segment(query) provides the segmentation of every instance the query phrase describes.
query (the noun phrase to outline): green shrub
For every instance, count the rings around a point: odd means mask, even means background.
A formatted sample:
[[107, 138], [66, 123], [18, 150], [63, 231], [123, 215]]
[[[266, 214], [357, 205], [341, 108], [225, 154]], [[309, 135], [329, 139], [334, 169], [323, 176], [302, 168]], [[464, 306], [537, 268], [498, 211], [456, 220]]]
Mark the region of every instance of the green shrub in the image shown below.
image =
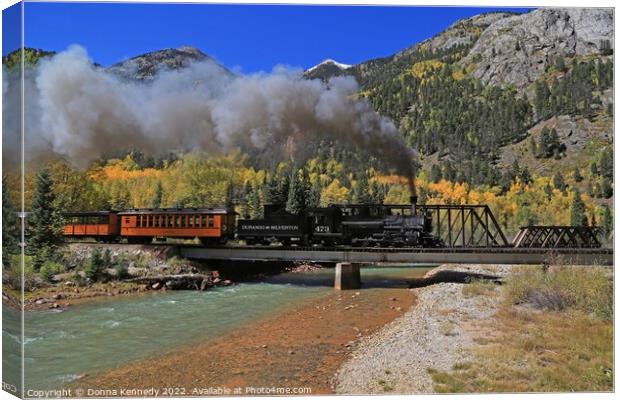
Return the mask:
[[113, 267], [113, 263], [111, 255], [111, 251], [109, 249], [105, 249], [102, 256], [102, 263], [104, 267], [104, 268], [108, 268]]
[[123, 279], [127, 277], [128, 275], [128, 267], [126, 263], [117, 263], [114, 268], [116, 272], [116, 275], [117, 279]]
[[49, 282], [52, 280], [53, 276], [61, 273], [65, 271], [64, 266], [60, 263], [53, 261], [45, 261], [41, 267], [40, 271], [40, 275], [43, 280]]
[[[6, 278], [7, 284], [13, 289], [20, 289], [22, 285], [22, 262], [21, 255], [10, 255], [10, 270], [7, 271]], [[36, 289], [36, 275], [34, 265], [34, 256], [24, 256], [24, 278], [23, 285], [25, 290], [30, 291]]]
[[506, 286], [507, 300], [513, 304], [528, 303], [537, 308], [555, 311], [560, 311], [570, 308], [582, 311], [604, 320], [611, 320], [613, 313], [613, 282], [603, 267], [583, 267], [565, 266], [549, 271], [539, 267], [527, 268], [509, 279]]
[[103, 271], [105, 267], [102, 254], [99, 249], [94, 249], [91, 254], [89, 261], [86, 266], [84, 271], [85, 273], [85, 277], [92, 282], [99, 280], [103, 276]]

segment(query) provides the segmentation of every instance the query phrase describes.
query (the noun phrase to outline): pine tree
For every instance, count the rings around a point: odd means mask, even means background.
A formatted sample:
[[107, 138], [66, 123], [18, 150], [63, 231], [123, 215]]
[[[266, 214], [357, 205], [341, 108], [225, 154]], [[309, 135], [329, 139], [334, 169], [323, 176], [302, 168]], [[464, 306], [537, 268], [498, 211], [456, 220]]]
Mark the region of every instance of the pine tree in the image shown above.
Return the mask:
[[600, 184], [600, 196], [598, 197], [606, 198], [610, 198], [613, 194], [613, 190], [612, 186], [611, 181], [610, 179], [606, 177], [602, 177]]
[[163, 187], [161, 181], [158, 181], [155, 189], [155, 193], [151, 204], [152, 208], [161, 208], [161, 206], [163, 198]]
[[225, 200], [225, 204], [226, 208], [230, 209], [234, 209], [234, 194], [235, 190], [234, 189], [234, 185], [233, 181], [231, 176], [231, 178], [226, 187]]
[[365, 171], [361, 170], [357, 174], [357, 183], [354, 190], [353, 195], [353, 202], [360, 204], [368, 204], [372, 203], [372, 198], [370, 194], [368, 179], [366, 175]]
[[249, 199], [249, 208], [251, 213], [250, 215], [252, 219], [258, 219], [263, 217], [263, 208], [261, 202], [261, 198], [259, 190], [255, 188], [252, 193]]
[[17, 216], [17, 210], [14, 208], [9, 195], [8, 187], [5, 176], [3, 174], [2, 181], [2, 261], [3, 267], [9, 267], [10, 255], [18, 252], [17, 245], [19, 243], [20, 233], [20, 222]]
[[564, 180], [563, 175], [559, 172], [561, 171], [556, 171], [556, 172], [553, 177], [553, 184], [556, 189], [563, 191], [566, 189], [566, 184]]
[[372, 199], [372, 203], [377, 204], [383, 204], [385, 197], [386, 193], [384, 189], [383, 185], [381, 185], [376, 181], [372, 181], [371, 186]]
[[614, 228], [613, 225], [613, 217], [612, 217], [610, 208], [606, 206], [604, 206], [602, 211], [601, 220], [601, 227], [603, 231], [605, 238], [609, 238], [611, 233], [612, 233]]
[[431, 182], [436, 183], [437, 183], [441, 180], [442, 176], [441, 168], [436, 164], [433, 164], [430, 171], [430, 178]]
[[587, 226], [588, 222], [585, 211], [585, 205], [581, 198], [579, 191], [575, 190], [573, 201], [571, 205], [570, 224], [574, 226]]
[[583, 176], [582, 176], [578, 167], [575, 167], [573, 174], [573, 179], [574, 177], [575, 182], [579, 182], [583, 181]]
[[613, 152], [610, 148], [606, 148], [602, 153], [599, 164], [599, 171], [602, 176], [613, 180]]
[[592, 161], [590, 165], [590, 173], [593, 178], [599, 175], [599, 169], [597, 164], [596, 161]]
[[322, 189], [318, 178], [312, 184], [308, 193], [307, 199], [306, 204], [307, 202], [307, 208], [314, 208], [319, 207]]
[[86, 278], [92, 282], [96, 282], [101, 276], [105, 267], [104, 260], [100, 248], [95, 248], [90, 255], [90, 259], [86, 266], [84, 270]]
[[252, 202], [254, 195], [254, 191], [252, 186], [249, 180], [245, 182], [243, 194], [242, 198], [240, 202], [241, 210], [240, 208], [241, 217], [246, 219], [250, 218], [252, 214], [251, 209], [250, 203]]
[[63, 243], [62, 231], [63, 225], [63, 220], [61, 214], [57, 211], [55, 203], [55, 195], [53, 191], [53, 181], [47, 169], [42, 169], [37, 176], [36, 189], [32, 203], [31, 213], [28, 218], [28, 222], [29, 236], [27, 244], [27, 253], [35, 256], [34, 265], [37, 270], [40, 268], [44, 261], [56, 258], [59, 246]]
[[277, 203], [278, 195], [278, 181], [273, 173], [268, 179], [267, 177], [263, 185], [264, 195], [264, 202], [267, 204], [272, 204]]
[[277, 180], [277, 185], [275, 189], [275, 195], [272, 201], [272, 203], [280, 204], [284, 205], [287, 203], [290, 190], [290, 183], [291, 185], [289, 174], [285, 173]]
[[132, 207], [131, 194], [127, 187], [122, 182], [118, 181], [114, 181], [110, 193], [111, 199], [110, 204], [113, 210], [124, 210]]
[[291, 176], [289, 186], [288, 198], [286, 204], [286, 210], [290, 213], [295, 214], [299, 214], [305, 211], [306, 206], [305, 201], [305, 193], [303, 185], [299, 178], [299, 174], [296, 170]]
[[531, 182], [532, 178], [528, 168], [526, 167], [524, 167], [520, 172], [519, 177], [522, 183], [528, 184]]

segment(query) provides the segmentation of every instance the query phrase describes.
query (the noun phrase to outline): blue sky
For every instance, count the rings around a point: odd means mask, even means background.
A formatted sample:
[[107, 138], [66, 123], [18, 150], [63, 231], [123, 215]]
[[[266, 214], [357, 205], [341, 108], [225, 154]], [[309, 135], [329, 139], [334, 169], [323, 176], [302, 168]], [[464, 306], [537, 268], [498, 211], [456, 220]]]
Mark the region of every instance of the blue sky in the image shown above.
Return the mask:
[[[270, 71], [278, 64], [307, 68], [327, 58], [333, 58], [344, 63], [355, 64], [369, 59], [391, 54], [440, 32], [456, 20], [484, 12], [499, 10], [487, 8], [433, 7], [291, 6], [179, 4], [45, 3], [34, 2], [25, 4], [25, 46], [58, 51], [65, 49], [72, 44], [79, 44], [85, 47], [94, 61], [107, 66], [132, 56], [159, 49], [191, 45], [199, 48], [230, 68], [238, 68], [243, 72]], [[515, 8], [511, 11], [524, 12], [528, 10]]]

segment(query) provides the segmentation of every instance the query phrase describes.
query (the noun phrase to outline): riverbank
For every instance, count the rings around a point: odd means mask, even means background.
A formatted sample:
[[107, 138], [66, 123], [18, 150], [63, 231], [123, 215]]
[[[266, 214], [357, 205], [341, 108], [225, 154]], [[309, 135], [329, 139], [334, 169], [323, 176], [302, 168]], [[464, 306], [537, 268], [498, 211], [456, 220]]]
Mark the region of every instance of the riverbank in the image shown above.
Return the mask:
[[[221, 277], [219, 271], [177, 257], [174, 246], [99, 244], [74, 243], [66, 246], [64, 257], [66, 263], [64, 272], [58, 273], [45, 279], [38, 273], [29, 272], [26, 280], [27, 288], [24, 293], [24, 311], [41, 311], [50, 309], [65, 310], [73, 305], [82, 304], [108, 297], [125, 296], [133, 296], [155, 292], [164, 292], [168, 290], [205, 290], [215, 287], [233, 285], [232, 280], [227, 277]], [[7, 278], [3, 284], [3, 304], [16, 309], [21, 309], [20, 292], [12, 287]], [[101, 257], [101, 270], [96, 280], [86, 278], [85, 268], [90, 262], [95, 251], [107, 253], [107, 257]]]
[[[252, 388], [303, 388], [313, 394], [333, 394], [333, 376], [340, 366], [356, 348], [361, 338], [371, 334], [401, 315], [415, 303], [415, 297], [408, 287], [412, 279], [402, 277], [371, 282], [367, 280], [368, 286], [357, 291], [328, 292], [320, 297], [292, 307], [228, 333], [224, 336], [183, 348], [174, 349], [156, 357], [135, 362], [102, 373], [84, 377], [73, 383], [73, 387], [108, 390], [175, 387], [181, 390], [177, 395], [205, 395], [208, 388], [223, 388], [231, 391], [239, 387], [243, 388], [243, 394], [251, 394]], [[417, 273], [404, 270], [413, 277]]]
[[[613, 389], [612, 354], [612, 323], [605, 317], [601, 318], [596, 314], [609, 314], [612, 304], [612, 273], [608, 267], [559, 267], [548, 270], [540, 267], [510, 266], [458, 266], [444, 265], [430, 272], [422, 282], [435, 284], [414, 289], [418, 302], [415, 307], [373, 335], [362, 340], [359, 347], [339, 369], [334, 380], [335, 391], [340, 394], [386, 394], [445, 393], [571, 391], [607, 391]], [[460, 283], [470, 274], [475, 274], [467, 285]], [[585, 293], [591, 304], [579, 304]]]

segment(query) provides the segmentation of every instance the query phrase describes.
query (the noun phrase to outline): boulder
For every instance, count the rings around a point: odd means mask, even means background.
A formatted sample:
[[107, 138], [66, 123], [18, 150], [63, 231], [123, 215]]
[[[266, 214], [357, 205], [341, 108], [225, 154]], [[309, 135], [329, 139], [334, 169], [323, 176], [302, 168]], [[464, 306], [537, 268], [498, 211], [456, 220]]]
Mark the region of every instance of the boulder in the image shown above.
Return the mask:
[[128, 274], [132, 276], [143, 276], [147, 275], [148, 271], [146, 268], [138, 268], [134, 266], [132, 266], [132, 264], [135, 265], [134, 263], [130, 263], [130, 264], [127, 270]]

